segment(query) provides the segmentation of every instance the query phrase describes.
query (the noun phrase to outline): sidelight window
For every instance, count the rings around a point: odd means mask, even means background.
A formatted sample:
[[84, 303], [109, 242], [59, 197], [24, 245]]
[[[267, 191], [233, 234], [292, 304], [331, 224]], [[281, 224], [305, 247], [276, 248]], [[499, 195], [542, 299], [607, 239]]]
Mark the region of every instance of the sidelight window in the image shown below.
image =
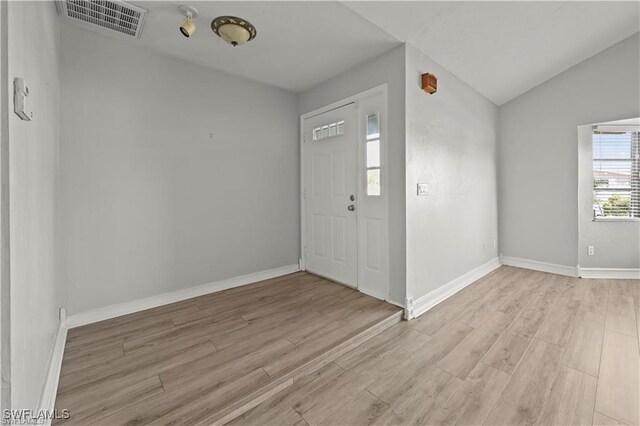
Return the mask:
[[380, 144], [380, 128], [379, 111], [366, 115], [366, 164], [367, 196], [381, 196], [381, 175]]

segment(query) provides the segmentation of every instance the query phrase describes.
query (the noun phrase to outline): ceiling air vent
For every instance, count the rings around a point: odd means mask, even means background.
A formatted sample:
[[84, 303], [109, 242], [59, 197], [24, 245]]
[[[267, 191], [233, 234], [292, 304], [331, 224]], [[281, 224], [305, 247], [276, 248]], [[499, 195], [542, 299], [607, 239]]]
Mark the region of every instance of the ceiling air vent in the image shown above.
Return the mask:
[[69, 20], [88, 28], [110, 33], [116, 32], [126, 36], [139, 38], [141, 34], [147, 12], [146, 10], [119, 0], [62, 0], [57, 2], [61, 15]]

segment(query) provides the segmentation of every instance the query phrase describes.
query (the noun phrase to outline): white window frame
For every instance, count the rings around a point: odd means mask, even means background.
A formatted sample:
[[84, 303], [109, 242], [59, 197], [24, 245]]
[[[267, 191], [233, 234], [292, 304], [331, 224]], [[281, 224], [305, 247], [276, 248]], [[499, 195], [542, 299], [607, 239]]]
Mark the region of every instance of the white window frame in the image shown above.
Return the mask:
[[[620, 159], [596, 158], [593, 152], [593, 136], [598, 132], [627, 133], [631, 132], [636, 133], [640, 132], [640, 127], [636, 126], [621, 126], [609, 125], [601, 126], [594, 126], [591, 134], [592, 142], [591, 158], [592, 168], [592, 180], [596, 179], [594, 165], [595, 161], [614, 161]], [[598, 191], [594, 181], [591, 190], [592, 197], [593, 213], [593, 222], [629, 222], [640, 221], [640, 212], [636, 213], [636, 216], [598, 216], [596, 213], [595, 204], [596, 195]], [[631, 203], [634, 199], [634, 187], [640, 184], [640, 145], [635, 148], [635, 158], [632, 158], [633, 148], [629, 160], [631, 163], [631, 176], [630, 191]], [[636, 195], [636, 204], [640, 203], [640, 195]], [[637, 137], [635, 143], [632, 135], [632, 144], [639, 144]]]

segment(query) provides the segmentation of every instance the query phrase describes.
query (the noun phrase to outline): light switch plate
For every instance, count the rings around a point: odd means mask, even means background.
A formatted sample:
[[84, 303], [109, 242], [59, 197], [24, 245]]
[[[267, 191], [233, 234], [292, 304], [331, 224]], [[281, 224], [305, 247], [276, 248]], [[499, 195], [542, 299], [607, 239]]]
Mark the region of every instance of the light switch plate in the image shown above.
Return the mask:
[[33, 112], [28, 109], [27, 99], [29, 96], [29, 89], [24, 79], [22, 78], [14, 78], [14, 111], [22, 120], [26, 121], [30, 121], [33, 117]]
[[429, 184], [423, 183], [418, 183], [417, 186], [417, 195], [420, 196], [425, 196], [427, 195], [429, 190], [428, 185]]

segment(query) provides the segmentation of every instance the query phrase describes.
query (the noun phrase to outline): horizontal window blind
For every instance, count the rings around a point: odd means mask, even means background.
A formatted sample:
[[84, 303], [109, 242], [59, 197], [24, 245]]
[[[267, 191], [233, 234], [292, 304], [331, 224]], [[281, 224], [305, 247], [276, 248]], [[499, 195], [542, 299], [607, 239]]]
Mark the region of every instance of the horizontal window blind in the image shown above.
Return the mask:
[[595, 218], [640, 218], [640, 145], [638, 129], [626, 129], [619, 131], [609, 130], [601, 130], [596, 127], [593, 134], [593, 209]]

